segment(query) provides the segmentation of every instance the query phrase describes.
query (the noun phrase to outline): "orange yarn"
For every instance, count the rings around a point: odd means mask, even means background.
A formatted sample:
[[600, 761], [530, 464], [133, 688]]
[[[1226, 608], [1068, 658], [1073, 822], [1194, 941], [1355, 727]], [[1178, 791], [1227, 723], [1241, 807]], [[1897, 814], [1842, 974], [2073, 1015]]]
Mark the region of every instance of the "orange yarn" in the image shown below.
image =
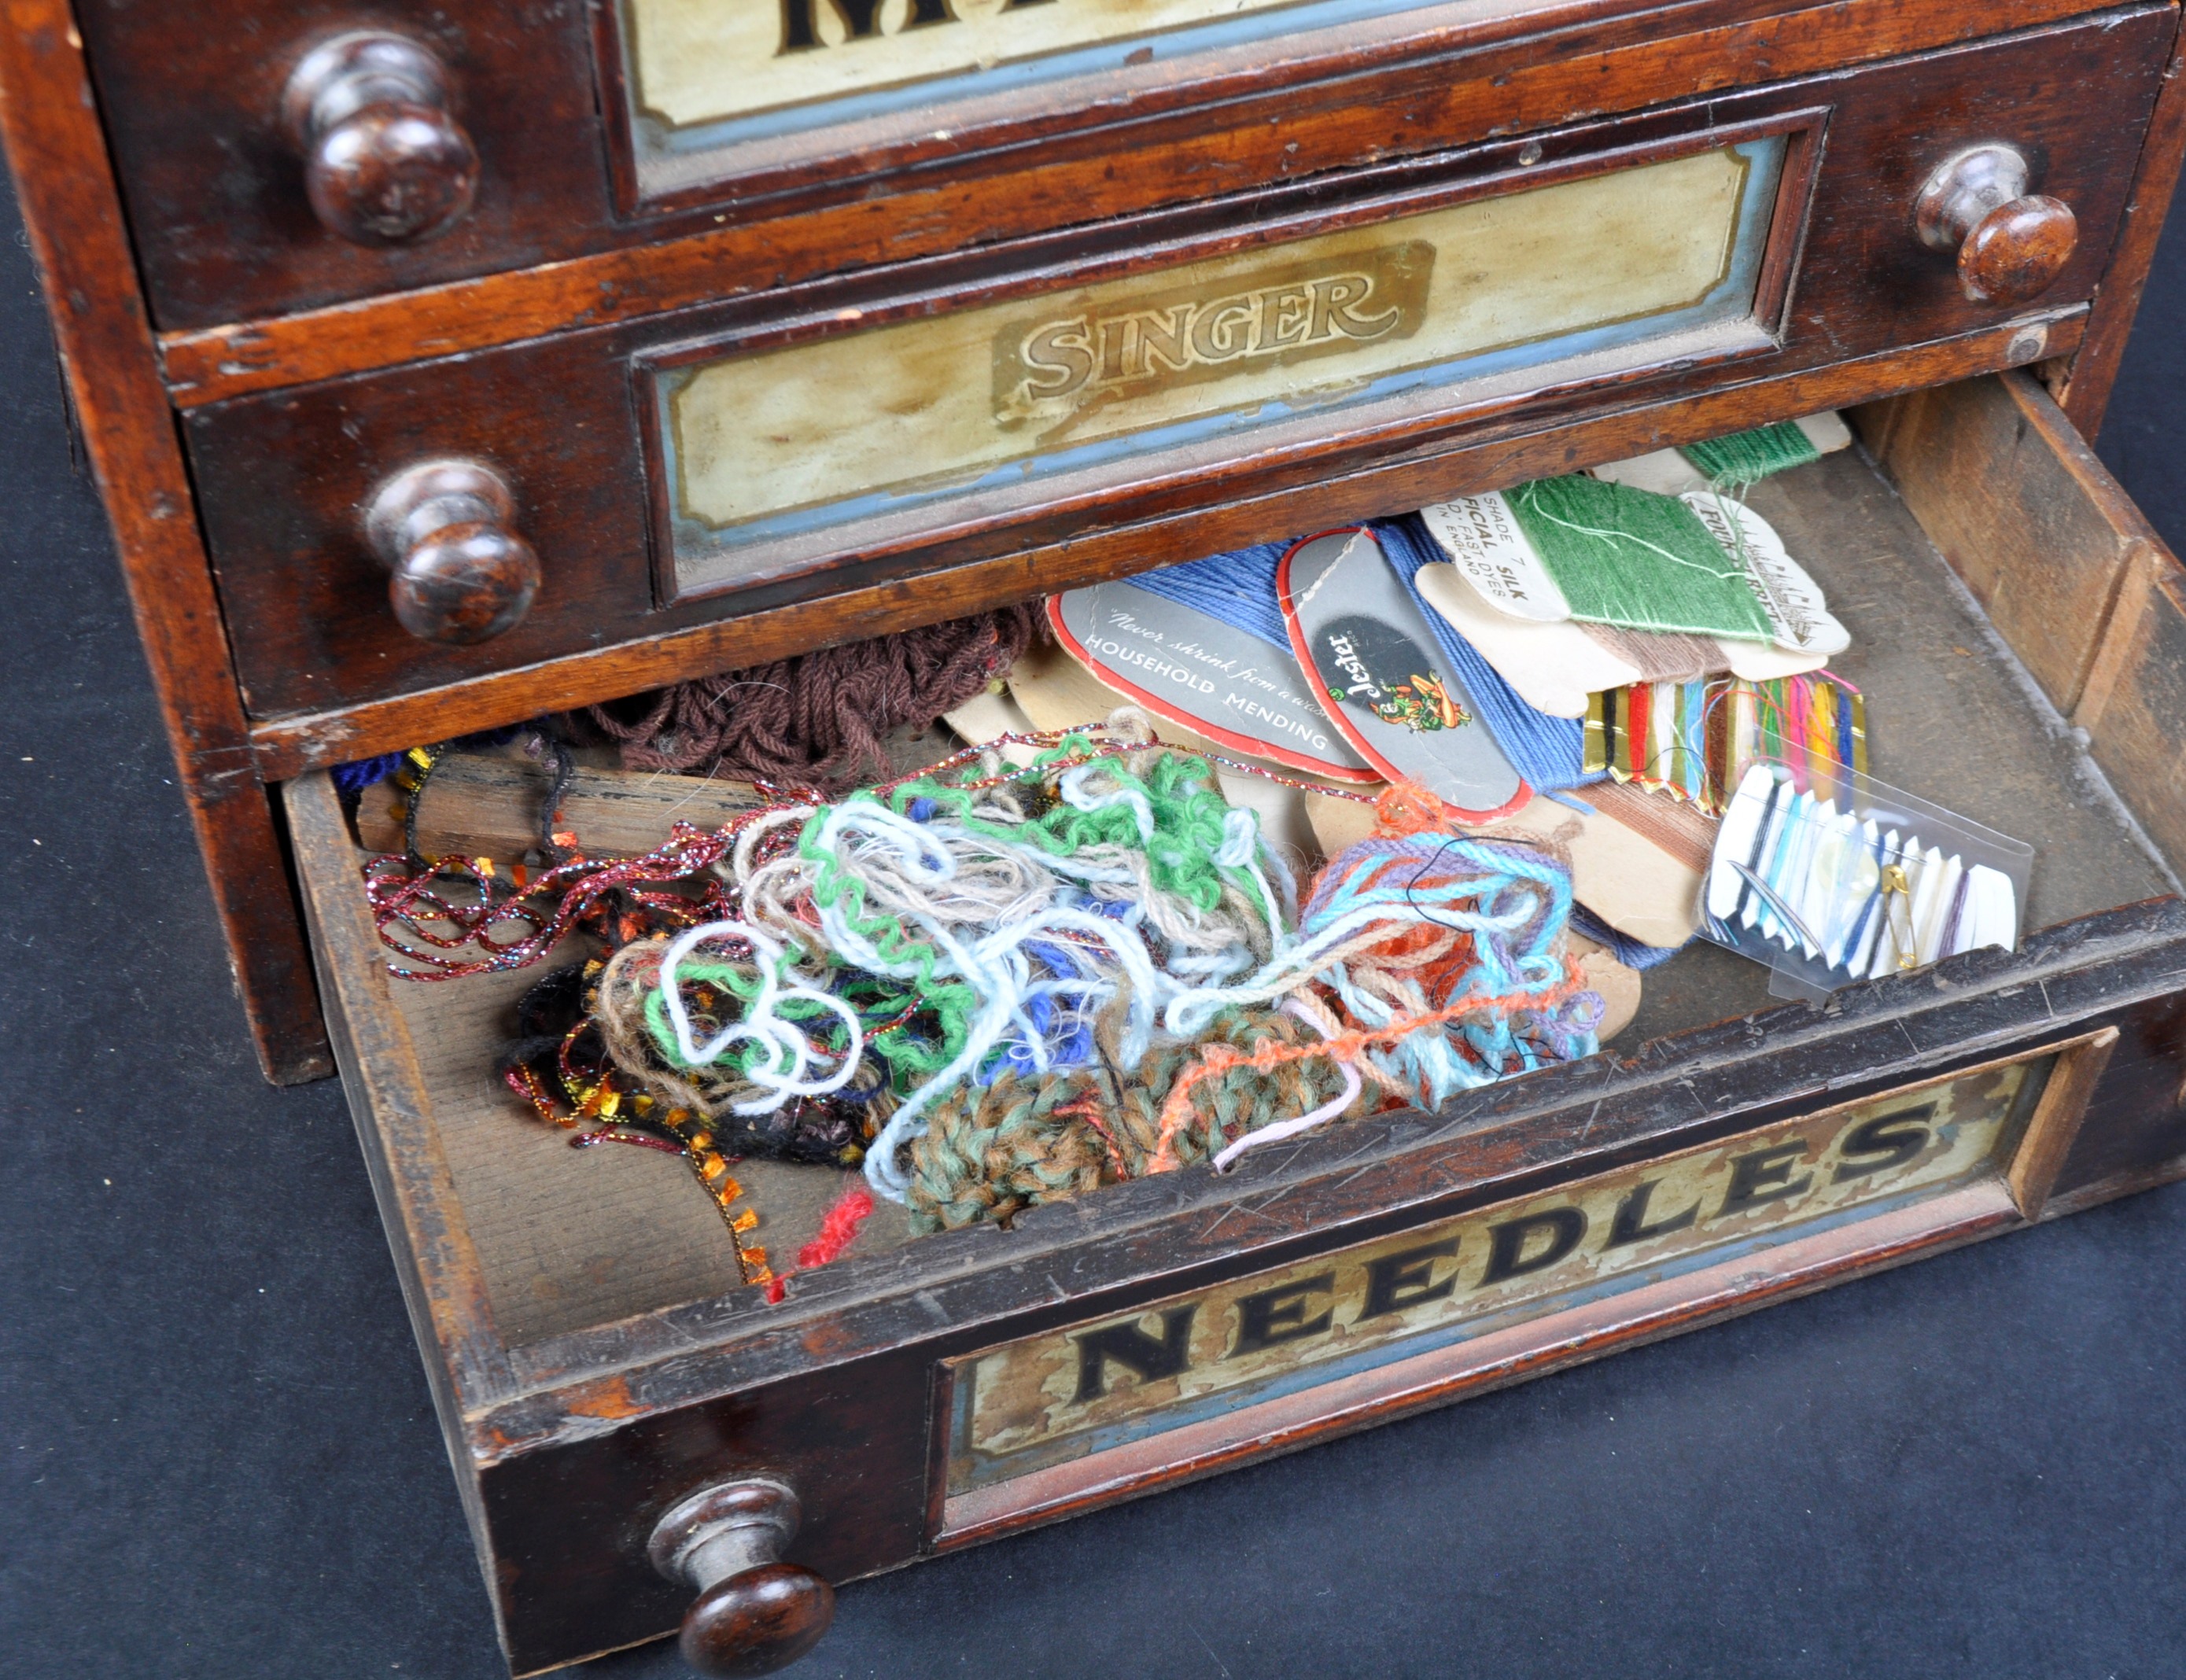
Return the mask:
[[1391, 783], [1374, 802], [1376, 816], [1376, 833], [1382, 837], [1398, 838], [1420, 832], [1449, 828], [1449, 815], [1441, 799], [1418, 782], [1401, 781]]
[[1449, 1005], [1377, 1028], [1359, 1028], [1315, 1044], [1298, 1045], [1269, 1044], [1249, 1056], [1228, 1044], [1209, 1044], [1197, 1063], [1178, 1077], [1162, 1110], [1158, 1147], [1147, 1169], [1150, 1174], [1174, 1170], [1180, 1165], [1174, 1152], [1174, 1137], [1191, 1116], [1191, 1093], [1197, 1083], [1243, 1064], [1264, 1072], [1283, 1063], [1322, 1054], [1347, 1063], [1356, 1060], [1370, 1045], [1399, 1040], [1417, 1031], [1448, 1023], [1464, 1016], [1483, 1011], [1514, 1012], [1520, 1009], [1539, 1011], [1550, 1011], [1581, 989], [1582, 977], [1574, 967], [1558, 985], [1541, 993], [1520, 992], [1485, 998], [1468, 994]]

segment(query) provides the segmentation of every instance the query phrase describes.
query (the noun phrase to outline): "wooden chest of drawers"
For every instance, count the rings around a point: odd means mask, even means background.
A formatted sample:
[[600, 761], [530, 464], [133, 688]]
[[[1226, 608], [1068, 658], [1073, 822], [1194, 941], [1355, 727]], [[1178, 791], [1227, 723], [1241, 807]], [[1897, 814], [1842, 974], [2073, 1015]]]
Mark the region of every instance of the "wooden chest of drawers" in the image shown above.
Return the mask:
[[[2186, 925], [2170, 868], [2186, 858], [2186, 580], [2089, 451], [2185, 145], [2177, 7], [2023, 0], [1980, 8], [1914, 0], [1317, 0], [1218, 7], [1197, 0], [530, 0], [511, 7], [223, 3], [193, 17], [138, 0], [8, 0], [0, 27], [0, 111], [89, 454], [101, 480], [268, 1076], [347, 1078], [517, 1672], [667, 1632], [702, 1585], [718, 1672], [781, 1654], [812, 1589], [752, 1586], [772, 1555], [838, 1582], [1527, 1375], [2186, 1173]], [[390, 990], [326, 767], [661, 684], [1829, 408], [1851, 409], [1864, 448], [1769, 495], [1877, 652], [1861, 679], [1895, 706], [1903, 764], [1979, 790], [1968, 809], [2043, 847], [2031, 939], [1808, 1013], [1703, 966], [1665, 986], [1642, 1049], [1516, 1082], [1446, 1112], [1365, 1122], [1263, 1169], [1123, 1185], [1085, 1204], [849, 1260], [775, 1306], [709, 1282], [717, 1261], [642, 1177], [578, 1220], [547, 1168], [477, 1142], [495, 1118], [484, 1050], [508, 988]], [[1617, 1231], [1670, 1178], [1716, 1211], [1644, 1266], [1528, 1243], [1533, 1229]], [[1957, 688], [1886, 651], [1899, 619], [1981, 644]], [[624, 1229], [658, 1233], [658, 1263], [633, 1279], [605, 1259]], [[2142, 826], [2071, 791], [2091, 764], [2112, 779]], [[1938, 1147], [1897, 1173], [1909, 1114]]]

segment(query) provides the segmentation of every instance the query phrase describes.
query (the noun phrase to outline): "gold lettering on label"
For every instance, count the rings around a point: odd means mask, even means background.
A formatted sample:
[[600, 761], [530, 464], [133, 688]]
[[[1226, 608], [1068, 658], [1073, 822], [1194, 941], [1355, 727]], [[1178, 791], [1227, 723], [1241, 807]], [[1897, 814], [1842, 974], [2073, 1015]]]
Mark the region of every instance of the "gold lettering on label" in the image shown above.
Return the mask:
[[1788, 1239], [1872, 1202], [1897, 1207], [2000, 1173], [2054, 1053], [2047, 1050], [1788, 1121], [1572, 1184], [1079, 1326], [1044, 1333], [955, 1361], [950, 1492], [984, 1487], [1281, 1392], [1324, 1381], [1551, 1313], [1574, 1301]]
[[[1736, 251], [1758, 236], [1740, 217], [1752, 165], [1738, 149], [1718, 148], [1646, 164], [1055, 290], [866, 323], [769, 348], [678, 354], [658, 382], [681, 588], [709, 588], [743, 575], [748, 556], [843, 552], [858, 526], [803, 517], [838, 505], [900, 529], [971, 490], [1012, 502], [1047, 494], [1048, 473], [1106, 474], [1159, 433], [1189, 434], [1184, 446], [1212, 452], [1215, 434], [1286, 426], [1308, 428], [1336, 406], [1392, 404], [1420, 412], [1444, 400], [1432, 393], [1478, 359], [1606, 328], [1628, 328], [1667, 312], [1720, 307], [1722, 330], [1744, 332], [1750, 297], [1721, 291]], [[1083, 465], [1058, 460], [1085, 448]]]
[[1285, 365], [1320, 356], [1334, 356], [1416, 333], [1423, 322], [1435, 256], [1433, 245], [1415, 239], [1323, 260], [1280, 264], [1218, 292], [1165, 288], [1116, 297], [1096, 311], [1058, 316], [1019, 316], [1004, 323], [994, 339], [994, 410], [1005, 428], [1038, 423], [1051, 433], [1068, 426], [1076, 412], [1222, 377], [1242, 368]]

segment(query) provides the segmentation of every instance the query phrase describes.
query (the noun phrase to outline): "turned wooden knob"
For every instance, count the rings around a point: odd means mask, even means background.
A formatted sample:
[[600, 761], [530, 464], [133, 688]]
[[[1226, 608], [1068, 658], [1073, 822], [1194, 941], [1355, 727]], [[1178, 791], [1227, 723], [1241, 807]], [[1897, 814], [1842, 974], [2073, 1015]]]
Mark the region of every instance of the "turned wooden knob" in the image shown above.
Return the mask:
[[530, 545], [509, 529], [514, 512], [513, 496], [502, 475], [481, 462], [448, 457], [419, 462], [388, 479], [374, 492], [365, 510], [367, 542], [390, 571], [390, 596], [396, 618], [406, 630], [422, 639], [454, 644], [476, 643], [502, 634], [523, 619], [541, 585], [541, 563]]
[[2011, 306], [2030, 302], [2052, 286], [2077, 245], [2077, 218], [2069, 206], [2055, 198], [2027, 193], [2031, 173], [2026, 158], [2014, 147], [1996, 143], [1971, 148], [1948, 160], [1932, 173], [1916, 199], [1915, 221], [1920, 237], [1932, 249], [1955, 251], [1960, 286], [1972, 301]]
[[656, 1523], [649, 1545], [650, 1560], [664, 1576], [697, 1589], [698, 1595], [682, 1621], [679, 1645], [686, 1660], [703, 1676], [727, 1677], [765, 1675], [794, 1661], [811, 1649], [831, 1623], [835, 1595], [827, 1582], [809, 1570], [781, 1560], [801, 1518], [799, 1503], [789, 1487], [768, 1478], [753, 1477], [710, 1487], [681, 1501]]
[[443, 232], [468, 211], [478, 184], [479, 159], [468, 136], [450, 113], [447, 76], [438, 58], [425, 47], [401, 35], [358, 31], [328, 40], [308, 52], [290, 76], [283, 97], [283, 126], [305, 161], [307, 193], [317, 218], [330, 232], [358, 244], [381, 246], [417, 243]]

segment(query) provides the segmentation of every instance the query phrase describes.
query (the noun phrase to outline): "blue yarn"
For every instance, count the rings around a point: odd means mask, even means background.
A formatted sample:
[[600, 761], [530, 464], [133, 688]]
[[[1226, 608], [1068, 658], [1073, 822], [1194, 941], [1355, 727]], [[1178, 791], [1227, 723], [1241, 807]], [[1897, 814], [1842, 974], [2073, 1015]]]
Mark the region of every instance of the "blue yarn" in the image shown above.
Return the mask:
[[[1419, 568], [1442, 557], [1416, 515], [1372, 525], [1374, 534], [1493, 736], [1522, 776], [1538, 791], [1550, 795], [1606, 779], [1607, 771], [1584, 771], [1583, 721], [1553, 718], [1530, 706], [1419, 594], [1413, 583]], [[1292, 648], [1277, 601], [1276, 574], [1281, 557], [1293, 544], [1281, 542], [1256, 546], [1136, 575], [1131, 584], [1215, 618], [1288, 653]], [[1651, 947], [1618, 932], [1574, 902], [1569, 910], [1572, 926], [1635, 971], [1658, 966], [1684, 947]], [[1841, 731], [1849, 737], [1849, 711], [1841, 716]]]
[[1287, 654], [1292, 651], [1282, 613], [1277, 603], [1276, 578], [1281, 558], [1292, 544], [1279, 542], [1258, 545], [1139, 574], [1127, 580], [1133, 585], [1200, 612], [1243, 631]]
[[[1543, 714], [1519, 697], [1489, 664], [1419, 596], [1412, 580], [1420, 568], [1442, 557], [1415, 515], [1371, 528], [1490, 732], [1521, 776], [1538, 791], [1549, 794], [1604, 779], [1607, 772], [1584, 770], [1583, 722]], [[1275, 583], [1279, 562], [1291, 543], [1263, 544], [1140, 574], [1129, 580], [1136, 586], [1208, 614], [1286, 653], [1292, 650], [1277, 600]]]
[[1571, 927], [1590, 940], [1607, 949], [1620, 964], [1635, 970], [1646, 970], [1667, 961], [1684, 948], [1684, 944], [1675, 947], [1655, 947], [1639, 941], [1611, 927], [1594, 913], [1575, 901], [1571, 912]]
[[405, 755], [399, 751], [352, 763], [334, 766], [330, 776], [339, 793], [350, 796], [360, 795], [366, 788], [391, 776], [401, 767]]
[[1584, 766], [1583, 720], [1551, 717], [1533, 707], [1513, 691], [1496, 670], [1420, 596], [1414, 580], [1421, 568], [1443, 557], [1415, 515], [1372, 525], [1372, 531], [1433, 634], [1437, 645], [1478, 709], [1484, 723], [1515, 768], [1537, 791], [1551, 793], [1606, 779], [1606, 770], [1587, 771]]

